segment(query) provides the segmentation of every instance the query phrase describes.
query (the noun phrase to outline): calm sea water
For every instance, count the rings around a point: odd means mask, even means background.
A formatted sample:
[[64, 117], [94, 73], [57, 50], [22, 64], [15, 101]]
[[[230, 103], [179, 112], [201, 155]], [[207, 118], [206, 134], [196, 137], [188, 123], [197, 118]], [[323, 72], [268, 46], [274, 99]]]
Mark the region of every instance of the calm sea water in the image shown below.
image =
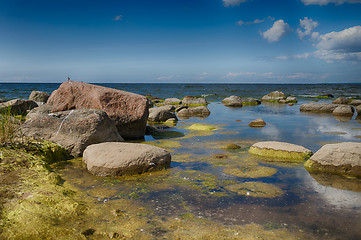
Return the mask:
[[[211, 112], [209, 117], [202, 119], [196, 118], [180, 119], [177, 125], [164, 129], [164, 135], [154, 136], [146, 136], [145, 143], [163, 147], [172, 152], [172, 168], [159, 175], [142, 177], [130, 179], [126, 178], [109, 179], [97, 178], [88, 174], [84, 168], [70, 167], [60, 170], [63, 178], [84, 190], [100, 204], [107, 203], [121, 199], [133, 199], [146, 208], [152, 209], [153, 215], [149, 216], [149, 221], [158, 217], [170, 217], [177, 219], [186, 214], [223, 224], [227, 226], [255, 223], [271, 229], [286, 228], [292, 232], [302, 231], [317, 239], [361, 239], [361, 180], [337, 175], [309, 173], [301, 163], [282, 163], [249, 155], [247, 150], [254, 142], [271, 140], [282, 141], [301, 145], [315, 152], [324, 144], [338, 142], [361, 142], [361, 119], [354, 116], [349, 119], [340, 119], [327, 114], [308, 114], [299, 112], [300, 104], [312, 101], [330, 102], [334, 99], [314, 99], [316, 95], [332, 94], [336, 97], [343, 96], [361, 99], [361, 84], [284, 85], [264, 84], [100, 84], [105, 86], [146, 95], [151, 95], [163, 98], [172, 97], [180, 98], [189, 95], [206, 97], [210, 103], [208, 107]], [[293, 106], [277, 104], [266, 104], [237, 108], [228, 108], [219, 102], [224, 98], [231, 95], [260, 98], [265, 94], [278, 89], [288, 95], [296, 96], [299, 102]], [[0, 98], [27, 98], [33, 89], [52, 93], [60, 84], [8, 84], [0, 83]], [[242, 187], [247, 193], [243, 195], [232, 191], [230, 185], [249, 183], [266, 183], [270, 187], [259, 191], [267, 193], [274, 185], [283, 192], [272, 197], [253, 196], [252, 188]], [[195, 123], [204, 123], [216, 126], [217, 130], [210, 132], [194, 132], [186, 128]], [[267, 124], [264, 128], [256, 129], [248, 127], [248, 122], [261, 117]], [[221, 147], [231, 142], [240, 145], [242, 149], [230, 151]], [[277, 173], [256, 176], [260, 171], [272, 169]], [[167, 235], [167, 228], [154, 236], [157, 240]], [[152, 224], [143, 226], [144, 231], [154, 231]], [[102, 195], [92, 193], [92, 189], [101, 188]], [[232, 174], [232, 169], [238, 170], [238, 174]], [[246, 172], [251, 175], [241, 175]]]

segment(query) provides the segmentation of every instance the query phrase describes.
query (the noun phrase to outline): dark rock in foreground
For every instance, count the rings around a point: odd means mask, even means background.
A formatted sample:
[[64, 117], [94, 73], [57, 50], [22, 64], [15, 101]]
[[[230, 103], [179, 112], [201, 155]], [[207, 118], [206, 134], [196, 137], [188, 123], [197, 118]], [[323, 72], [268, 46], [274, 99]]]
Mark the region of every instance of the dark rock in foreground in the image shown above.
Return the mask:
[[111, 120], [115, 123], [120, 135], [124, 138], [142, 138], [144, 135], [149, 112], [148, 111], [148, 100], [146, 97], [136, 94], [123, 91], [90, 84], [79, 82], [68, 81], [63, 83], [59, 88], [52, 93], [48, 100], [48, 104], [52, 105], [51, 111], [54, 112], [64, 111], [74, 109], [99, 109], [105, 111]]
[[344, 143], [330, 144], [326, 144], [319, 150], [304, 164], [307, 169], [314, 170], [319, 170], [328, 172], [332, 172], [344, 174], [349, 174], [359, 176], [361, 176], [361, 143], [355, 142], [342, 142]]
[[116, 176], [138, 174], [151, 171], [161, 170], [170, 167], [171, 161], [171, 156], [169, 152], [161, 148], [145, 144], [129, 143], [116, 143], [113, 142], [109, 143], [105, 143], [95, 144], [87, 147], [84, 152], [83, 160], [86, 164], [88, 171], [93, 174], [99, 176]]
[[3, 111], [8, 111], [12, 114], [20, 114], [24, 115], [30, 110], [36, 107], [38, 107], [38, 105], [35, 101], [31, 100], [18, 99], [14, 99], [6, 102], [0, 103], [0, 112]]
[[24, 136], [31, 137], [37, 139], [45, 139], [57, 143], [66, 149], [74, 156], [81, 156], [86, 147], [92, 144], [104, 142], [108, 142], [123, 141], [114, 124], [109, 118], [107, 114], [103, 111], [95, 109], [78, 109], [53, 113], [49, 113], [50, 107], [45, 105], [35, 109], [28, 114], [29, 119], [20, 127]]

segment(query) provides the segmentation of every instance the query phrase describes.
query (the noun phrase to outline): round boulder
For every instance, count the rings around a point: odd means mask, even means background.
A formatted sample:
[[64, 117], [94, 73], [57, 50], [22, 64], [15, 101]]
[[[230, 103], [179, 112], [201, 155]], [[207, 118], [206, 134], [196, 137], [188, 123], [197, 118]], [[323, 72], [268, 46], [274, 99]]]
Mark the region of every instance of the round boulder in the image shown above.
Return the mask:
[[30, 95], [29, 96], [29, 100], [32, 100], [36, 102], [42, 103], [46, 103], [49, 97], [49, 94], [45, 92], [39, 91], [32, 91]]
[[88, 171], [93, 174], [99, 176], [116, 176], [138, 174], [150, 171], [154, 171], [169, 168], [171, 163], [171, 156], [169, 152], [161, 148], [145, 144], [112, 142], [104, 143], [91, 145], [86, 148], [83, 155], [83, 160], [86, 164]]
[[226, 98], [222, 100], [222, 102], [225, 106], [230, 107], [241, 107], [243, 106], [242, 99], [241, 97], [232, 95], [232, 96]]
[[295, 160], [307, 160], [312, 154], [312, 152], [308, 149], [301, 146], [284, 142], [270, 141], [266, 141], [264, 142], [260, 142], [253, 144], [249, 150], [249, 153], [256, 155], [275, 158]]
[[343, 97], [340, 97], [338, 98], [331, 103], [335, 104], [349, 104], [351, 101], [351, 99]]
[[333, 115], [338, 116], [353, 116], [354, 112], [354, 111], [353, 107], [346, 105], [341, 105], [334, 109], [334, 111], [332, 113]]
[[311, 169], [334, 172], [342, 173], [346, 173], [354, 175], [361, 176], [361, 143], [357, 142], [344, 142], [340, 143], [332, 144], [327, 144], [322, 147], [304, 164], [306, 168]]
[[179, 117], [206, 117], [210, 115], [210, 112], [207, 107], [203, 106], [198, 106], [200, 107], [190, 107], [186, 109], [183, 109], [181, 110], [177, 113]]
[[171, 118], [177, 118], [174, 112], [173, 113], [174, 107], [175, 106], [171, 106], [167, 105], [167, 106], [158, 107], [149, 109], [149, 114], [148, 121], [153, 122], [164, 122]]
[[278, 102], [279, 100], [286, 99], [286, 97], [284, 93], [280, 91], [276, 91], [272, 92], [262, 97], [261, 101], [267, 101], [274, 102]]

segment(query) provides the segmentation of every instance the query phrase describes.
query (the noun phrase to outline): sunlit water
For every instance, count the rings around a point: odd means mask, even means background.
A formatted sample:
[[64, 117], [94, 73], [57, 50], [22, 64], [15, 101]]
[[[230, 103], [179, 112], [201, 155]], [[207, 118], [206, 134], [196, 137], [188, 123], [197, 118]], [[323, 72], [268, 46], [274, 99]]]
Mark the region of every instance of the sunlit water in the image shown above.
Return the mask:
[[[256, 223], [270, 229], [286, 228], [295, 232], [299, 231], [308, 233], [317, 239], [361, 239], [361, 180], [342, 176], [307, 172], [301, 163], [286, 163], [253, 156], [248, 153], [248, 149], [254, 142], [271, 140], [282, 141], [301, 145], [315, 152], [324, 144], [344, 141], [361, 142], [361, 120], [354, 117], [350, 119], [338, 119], [326, 114], [306, 114], [299, 111], [301, 104], [315, 100], [312, 96], [331, 93], [336, 96], [347, 96], [361, 98], [361, 85], [199, 85], [179, 84], [175, 85], [163, 84], [105, 84], [106, 86], [134, 92], [162, 97], [182, 97], [188, 95], [204, 95], [210, 102], [208, 107], [212, 114], [204, 119], [192, 118], [179, 120], [177, 125], [164, 129], [165, 132], [174, 131], [174, 137], [164, 136], [146, 136], [145, 143], [163, 147], [172, 153], [172, 168], [162, 172], [142, 175], [135, 177], [105, 178], [95, 177], [89, 174], [79, 161], [60, 170], [65, 179], [83, 190], [99, 204], [104, 204], [121, 199], [130, 199], [153, 211], [153, 216], [177, 218], [186, 214], [228, 225], [241, 225], [249, 223]], [[240, 95], [246, 97], [260, 97], [274, 90], [282, 90], [285, 94], [297, 96], [300, 101], [293, 106], [277, 104], [264, 104], [239, 108], [228, 108], [219, 103], [223, 98], [232, 95]], [[43, 90], [50, 92], [59, 86], [55, 84], [35, 85], [22, 85], [0, 84], [0, 98], [27, 97], [32, 90]], [[266, 194], [270, 191], [271, 196], [261, 197], [252, 192], [252, 188], [244, 187], [243, 194], [232, 191], [230, 186], [247, 182], [267, 183], [269, 187], [259, 191]], [[191, 131], [186, 128], [195, 123], [204, 123], [216, 126], [216, 130], [204, 132], [200, 131]], [[268, 124], [262, 128], [250, 128], [247, 123], [260, 117]], [[222, 148], [231, 143], [237, 144], [242, 147], [236, 151]], [[235, 169], [241, 169], [241, 174], [237, 176], [229, 172]], [[160, 238], [167, 230], [153, 234]], [[266, 175], [259, 176], [258, 168], [264, 170]], [[273, 185], [281, 191], [272, 192]], [[327, 99], [321, 102], [332, 102]], [[241, 175], [248, 171], [249, 175]]]

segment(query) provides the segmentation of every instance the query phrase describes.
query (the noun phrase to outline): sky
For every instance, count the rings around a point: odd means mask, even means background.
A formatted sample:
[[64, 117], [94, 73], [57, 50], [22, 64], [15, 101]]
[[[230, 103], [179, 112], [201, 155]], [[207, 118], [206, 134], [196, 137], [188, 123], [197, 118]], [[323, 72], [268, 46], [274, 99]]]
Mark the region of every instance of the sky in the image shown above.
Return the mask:
[[361, 83], [361, 0], [86, 0], [0, 0], [0, 82], [64, 82], [69, 75], [73, 81], [95, 82], [150, 83], [321, 83]]

